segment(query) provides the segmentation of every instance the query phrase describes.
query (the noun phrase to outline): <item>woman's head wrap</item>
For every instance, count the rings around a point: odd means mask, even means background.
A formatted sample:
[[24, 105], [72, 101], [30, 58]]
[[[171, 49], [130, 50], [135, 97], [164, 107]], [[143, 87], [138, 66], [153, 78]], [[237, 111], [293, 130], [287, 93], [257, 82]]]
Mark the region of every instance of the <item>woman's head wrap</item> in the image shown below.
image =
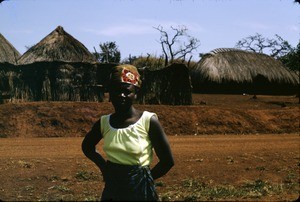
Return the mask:
[[135, 86], [140, 88], [141, 86], [141, 80], [140, 75], [136, 67], [132, 65], [124, 64], [123, 65], [119, 65], [114, 67], [113, 68], [110, 75], [110, 82], [111, 84], [116, 83], [126, 83], [131, 84]]

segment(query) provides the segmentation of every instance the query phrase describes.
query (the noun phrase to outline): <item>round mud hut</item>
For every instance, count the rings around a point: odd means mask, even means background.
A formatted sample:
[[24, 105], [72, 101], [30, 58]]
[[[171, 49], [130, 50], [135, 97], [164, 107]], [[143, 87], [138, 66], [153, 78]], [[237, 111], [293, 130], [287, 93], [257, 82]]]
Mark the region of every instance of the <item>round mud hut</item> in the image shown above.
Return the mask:
[[235, 94], [266, 94], [281, 95], [296, 94], [299, 89], [299, 78], [297, 74], [287, 68], [279, 61], [265, 54], [251, 52], [237, 49], [225, 48], [219, 48], [221, 49], [216, 49], [204, 55], [196, 66], [191, 71], [191, 77], [193, 88], [193, 92], [198, 93], [212, 93]]
[[97, 61], [93, 54], [89, 52], [87, 48], [80, 42], [68, 33], [60, 25], [57, 28], [35, 45], [30, 48], [22, 55], [18, 61], [19, 67], [22, 72], [23, 83], [22, 90], [22, 95], [15, 95], [18, 97], [27, 101], [38, 101], [42, 100], [53, 101], [102, 101], [102, 96], [101, 85], [98, 84], [96, 76], [97, 70]]

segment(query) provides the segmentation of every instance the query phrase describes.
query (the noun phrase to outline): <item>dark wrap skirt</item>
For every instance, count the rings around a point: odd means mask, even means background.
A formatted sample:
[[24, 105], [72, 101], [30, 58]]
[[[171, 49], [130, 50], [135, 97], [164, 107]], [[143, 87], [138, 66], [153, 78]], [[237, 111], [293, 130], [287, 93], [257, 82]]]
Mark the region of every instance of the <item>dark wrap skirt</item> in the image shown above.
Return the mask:
[[106, 171], [104, 174], [105, 186], [102, 194], [101, 201], [112, 201], [110, 200], [117, 201], [158, 201], [158, 196], [155, 187], [153, 178], [152, 178], [149, 166], [141, 166], [135, 165], [133, 166], [116, 164], [108, 161], [105, 169]]

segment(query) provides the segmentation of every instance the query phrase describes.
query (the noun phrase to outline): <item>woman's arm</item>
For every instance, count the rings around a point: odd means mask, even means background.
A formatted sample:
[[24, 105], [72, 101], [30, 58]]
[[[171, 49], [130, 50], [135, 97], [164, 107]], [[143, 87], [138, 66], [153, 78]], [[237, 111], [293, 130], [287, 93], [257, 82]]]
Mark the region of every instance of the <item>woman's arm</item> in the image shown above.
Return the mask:
[[86, 156], [88, 158], [96, 164], [100, 169], [103, 175], [103, 170], [104, 172], [106, 162], [104, 158], [97, 152], [96, 147], [96, 146], [102, 138], [102, 135], [100, 131], [100, 120], [98, 120], [94, 125], [92, 128], [86, 135], [82, 142], [82, 150], [83, 152]]
[[155, 165], [151, 171], [151, 172], [153, 179], [157, 179], [161, 177], [167, 173], [174, 165], [174, 160], [169, 143], [168, 142], [167, 137], [159, 121], [156, 116], [152, 116], [150, 120], [149, 136], [153, 146], [156, 154], [159, 160], [159, 162]]

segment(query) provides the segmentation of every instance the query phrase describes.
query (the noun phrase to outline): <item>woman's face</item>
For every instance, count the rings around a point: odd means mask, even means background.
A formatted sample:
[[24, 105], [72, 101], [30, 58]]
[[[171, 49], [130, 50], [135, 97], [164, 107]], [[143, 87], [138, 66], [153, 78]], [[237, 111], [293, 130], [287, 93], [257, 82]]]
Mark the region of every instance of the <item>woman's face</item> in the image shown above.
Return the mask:
[[132, 104], [136, 97], [136, 90], [134, 85], [125, 83], [116, 83], [112, 85], [109, 90], [110, 101], [111, 101], [116, 111], [119, 110], [124, 110], [129, 109], [132, 105]]

